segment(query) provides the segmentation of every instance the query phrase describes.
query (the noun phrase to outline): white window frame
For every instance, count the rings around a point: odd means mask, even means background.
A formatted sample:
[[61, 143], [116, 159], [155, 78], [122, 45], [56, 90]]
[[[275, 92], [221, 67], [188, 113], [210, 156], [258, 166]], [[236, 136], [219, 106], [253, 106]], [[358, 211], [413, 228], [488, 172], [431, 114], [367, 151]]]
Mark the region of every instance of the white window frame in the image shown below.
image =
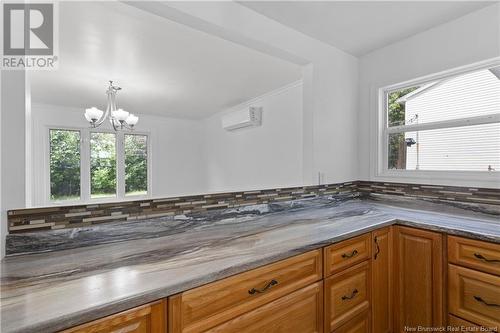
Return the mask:
[[406, 182], [426, 182], [430, 184], [441, 184], [450, 183], [462, 185], [466, 183], [471, 186], [500, 187], [500, 171], [464, 171], [442, 170], [410, 170], [388, 169], [388, 142], [389, 134], [397, 133], [445, 128], [468, 126], [474, 125], [496, 123], [500, 122], [500, 113], [484, 116], [480, 116], [420, 124], [416, 124], [388, 127], [387, 116], [387, 97], [390, 92], [404, 88], [419, 85], [423, 85], [437, 80], [446, 79], [462, 75], [471, 72], [500, 65], [500, 58], [496, 58], [491, 60], [485, 61], [423, 77], [379, 88], [377, 95], [377, 109], [378, 113], [377, 120], [376, 155], [376, 160], [374, 164], [375, 170], [373, 180], [383, 181]]
[[[149, 132], [135, 131], [131, 132], [115, 131], [107, 129], [89, 128], [84, 128], [53, 125], [55, 126], [46, 126], [44, 138], [46, 150], [44, 153], [44, 177], [45, 181], [44, 200], [45, 204], [51, 206], [89, 204], [136, 200], [150, 198], [152, 197], [152, 176], [151, 135]], [[50, 175], [50, 130], [67, 130], [80, 132], [80, 200], [63, 200], [57, 201], [51, 200]], [[110, 133], [116, 135], [115, 149], [116, 151], [116, 163], [117, 183], [116, 196], [105, 197], [101, 198], [91, 198], [90, 167], [90, 133]], [[147, 136], [147, 194], [143, 195], [125, 195], [125, 162], [124, 139], [125, 134], [142, 135]]]

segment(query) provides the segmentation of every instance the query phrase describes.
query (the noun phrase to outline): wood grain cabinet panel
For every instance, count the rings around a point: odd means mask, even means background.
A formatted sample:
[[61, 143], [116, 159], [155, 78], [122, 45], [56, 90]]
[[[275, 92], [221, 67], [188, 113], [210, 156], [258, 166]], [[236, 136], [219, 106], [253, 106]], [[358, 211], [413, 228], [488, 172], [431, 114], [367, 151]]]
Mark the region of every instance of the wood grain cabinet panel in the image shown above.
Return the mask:
[[437, 327], [443, 325], [443, 255], [442, 234], [413, 228], [398, 226], [394, 228], [395, 234], [395, 305], [395, 332], [403, 332], [406, 326], [413, 327], [421, 326], [428, 327]]
[[95, 321], [71, 328], [60, 333], [165, 333], [167, 325], [166, 301], [158, 301], [103, 318]]
[[322, 288], [323, 282], [317, 282], [317, 283], [301, 289], [231, 320], [206, 331], [212, 333], [319, 333], [323, 332], [323, 292]]
[[448, 326], [452, 327], [453, 328], [448, 331], [457, 332], [498, 332], [498, 328], [497, 327], [496, 331], [494, 327], [488, 327], [477, 325], [475, 324], [455, 316], [449, 314], [448, 319]]
[[479, 270], [485, 272], [497, 275], [500, 275], [500, 244], [491, 243], [454, 236], [448, 236], [448, 261], [455, 264]]
[[325, 310], [325, 332], [331, 332], [341, 327], [342, 325], [351, 320], [359, 314], [364, 312], [370, 309], [371, 282], [370, 264], [368, 260], [353, 267], [347, 269], [326, 279], [324, 288]]
[[372, 323], [373, 333], [388, 333], [392, 332], [393, 320], [393, 304], [392, 300], [393, 280], [392, 274], [393, 270], [393, 236], [391, 227], [376, 230], [372, 234]]
[[364, 312], [356, 316], [345, 324], [338, 328], [332, 333], [367, 333], [371, 332], [371, 327], [370, 316], [369, 311], [364, 311]]
[[448, 267], [448, 278], [449, 312], [459, 317], [480, 325], [490, 327], [496, 327], [500, 326], [500, 277], [449, 264]]
[[187, 291], [169, 298], [169, 333], [192, 332], [202, 332], [259, 307], [274, 300], [322, 279], [322, 254], [321, 249], [312, 251], [275, 263], [271, 264]]
[[336, 244], [334, 244], [324, 248], [324, 267], [325, 277], [329, 276], [355, 264], [361, 262], [370, 258], [371, 252], [371, 235], [369, 233], [346, 240]]

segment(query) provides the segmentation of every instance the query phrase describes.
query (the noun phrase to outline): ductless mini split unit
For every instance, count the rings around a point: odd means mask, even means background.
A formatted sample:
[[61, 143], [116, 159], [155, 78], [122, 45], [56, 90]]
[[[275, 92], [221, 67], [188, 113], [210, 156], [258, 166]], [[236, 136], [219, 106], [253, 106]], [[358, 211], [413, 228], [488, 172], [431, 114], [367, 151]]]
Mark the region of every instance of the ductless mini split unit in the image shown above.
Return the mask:
[[222, 125], [224, 129], [228, 131], [232, 131], [243, 128], [254, 127], [260, 126], [262, 123], [262, 107], [248, 107], [244, 109], [232, 112], [227, 114], [222, 117]]

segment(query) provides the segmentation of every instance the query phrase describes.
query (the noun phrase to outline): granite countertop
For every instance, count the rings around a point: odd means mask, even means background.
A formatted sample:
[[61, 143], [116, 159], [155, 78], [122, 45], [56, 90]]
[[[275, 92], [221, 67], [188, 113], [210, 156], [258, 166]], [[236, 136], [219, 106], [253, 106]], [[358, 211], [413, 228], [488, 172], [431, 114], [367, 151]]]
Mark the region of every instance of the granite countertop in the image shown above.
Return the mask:
[[[52, 234], [46, 241], [58, 240], [53, 248], [60, 251], [8, 257], [1, 262], [0, 328], [3, 333], [18, 332], [54, 332], [171, 295], [250, 269], [346, 239], [378, 228], [396, 223], [500, 243], [500, 221], [497, 209], [484, 214], [474, 205], [462, 206], [383, 197], [367, 200], [356, 199], [341, 201], [325, 198], [306, 201], [231, 209], [198, 216], [187, 216], [102, 227], [92, 230], [68, 231]], [[74, 243], [82, 244], [80, 248], [71, 248]]]

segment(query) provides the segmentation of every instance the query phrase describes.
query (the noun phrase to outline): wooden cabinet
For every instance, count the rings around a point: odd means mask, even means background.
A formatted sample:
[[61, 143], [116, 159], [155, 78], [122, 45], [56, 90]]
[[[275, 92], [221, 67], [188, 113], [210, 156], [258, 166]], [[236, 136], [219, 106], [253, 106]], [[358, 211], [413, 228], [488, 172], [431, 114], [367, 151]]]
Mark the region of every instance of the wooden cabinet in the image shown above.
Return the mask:
[[113, 315], [88, 323], [63, 331], [62, 333], [166, 333], [166, 322], [167, 318], [166, 313], [166, 301], [158, 301]]
[[361, 262], [370, 258], [371, 250], [371, 234], [369, 233], [349, 239], [327, 247], [324, 250], [324, 267], [325, 277], [329, 276], [355, 264]]
[[364, 311], [356, 316], [340, 327], [332, 333], [366, 333], [370, 332], [371, 327], [370, 315], [369, 311]]
[[170, 319], [169, 333], [192, 332], [203, 332], [279, 298], [322, 279], [322, 261], [321, 250], [316, 250], [272, 264], [243, 273], [190, 290], [169, 298], [169, 313]]
[[393, 322], [393, 303], [392, 299], [393, 283], [393, 236], [392, 227], [387, 227], [372, 232], [372, 324], [372, 333], [388, 333], [392, 332]]
[[500, 327], [500, 244], [497, 244], [454, 236], [448, 236], [448, 280], [448, 303], [450, 324], [461, 320], [469, 323], [466, 327], [482, 327], [482, 331], [489, 329], [496, 332]]
[[325, 313], [325, 332], [330, 332], [334, 331], [360, 314], [369, 311], [370, 307], [371, 287], [371, 281], [370, 264], [367, 260], [355, 266], [349, 268], [326, 279], [324, 283]]
[[249, 333], [289, 333], [293, 332], [302, 333], [319, 333], [323, 332], [323, 282], [320, 281], [269, 303], [258, 308], [226, 322], [207, 330], [206, 332], [217, 333], [238, 333], [242, 332]]
[[500, 244], [496, 244], [453, 236], [448, 236], [448, 262], [467, 267], [488, 273], [498, 275], [500, 275]]
[[500, 327], [500, 277], [457, 266], [450, 264], [448, 269], [449, 303], [449, 309], [450, 313], [483, 326], [490, 327]]
[[395, 332], [402, 332], [405, 326], [416, 327], [416, 326], [435, 327], [443, 325], [443, 254], [442, 235], [438, 233], [400, 226], [395, 226], [395, 233], [395, 290], [394, 314], [395, 318]]

